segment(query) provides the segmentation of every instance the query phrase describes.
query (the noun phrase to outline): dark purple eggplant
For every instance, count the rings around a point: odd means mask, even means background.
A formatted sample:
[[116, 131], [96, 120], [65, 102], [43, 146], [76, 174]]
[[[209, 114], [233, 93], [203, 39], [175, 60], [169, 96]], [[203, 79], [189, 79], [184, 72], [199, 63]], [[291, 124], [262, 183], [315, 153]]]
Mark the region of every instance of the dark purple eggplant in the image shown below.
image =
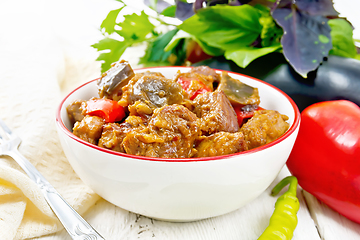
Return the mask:
[[258, 89], [243, 83], [240, 81], [231, 77], [225, 72], [224, 71], [221, 75], [221, 79], [217, 89], [225, 93], [228, 98], [233, 105], [258, 105], [260, 102], [259, 94], [258, 93]]
[[[121, 94], [122, 91], [121, 88], [126, 85], [129, 81], [135, 74], [133, 70], [128, 62], [124, 60], [120, 61], [112, 64], [111, 68], [109, 70], [102, 74], [101, 78], [97, 81], [97, 84], [100, 98], [101, 97], [107, 97], [115, 93], [116, 94]], [[114, 99], [112, 100], [116, 100], [118, 99]]]
[[304, 78], [297, 74], [280, 53], [272, 53], [253, 61], [247, 68], [239, 68], [236, 64], [221, 57], [209, 59], [195, 64], [197, 66], [202, 65], [206, 65], [212, 68], [231, 71], [244, 74], [267, 82], [273, 85], [288, 94], [295, 102], [301, 111], [308, 106], [314, 103], [322, 101], [345, 99], [353, 102], [360, 106], [360, 61], [355, 59], [332, 56], [327, 57], [320, 66], [316, 70], [309, 73], [308, 78]]

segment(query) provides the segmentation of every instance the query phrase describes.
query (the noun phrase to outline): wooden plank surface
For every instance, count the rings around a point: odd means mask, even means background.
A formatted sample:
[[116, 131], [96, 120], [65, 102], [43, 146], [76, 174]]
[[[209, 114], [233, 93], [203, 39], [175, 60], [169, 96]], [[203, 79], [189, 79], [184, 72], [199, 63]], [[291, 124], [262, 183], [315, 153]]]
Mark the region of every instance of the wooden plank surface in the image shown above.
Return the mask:
[[[289, 174], [285, 167], [271, 186], [259, 197], [244, 207], [228, 214], [221, 216], [204, 220], [186, 223], [174, 223], [155, 220], [129, 212], [113, 205], [102, 199], [91, 209], [86, 213], [84, 217], [93, 226], [107, 239], [124, 239], [129, 240], [142, 239], [185, 240], [221, 240], [225, 239], [230, 240], [252, 240], [257, 239], [268, 224], [269, 219], [273, 210], [276, 197], [270, 197], [270, 190], [276, 183]], [[360, 226], [335, 212], [302, 189], [298, 189], [298, 197], [300, 201], [300, 209], [297, 215], [299, 221], [292, 240], [360, 240]], [[71, 239], [64, 230], [56, 234], [36, 239], [47, 240], [69, 240]]]
[[331, 209], [323, 203], [318, 200], [308, 192], [303, 191], [303, 195], [307, 203], [314, 222], [317, 226], [319, 233], [324, 240], [338, 240], [342, 239], [351, 240], [360, 240], [360, 225], [347, 219]]
[[[107, 239], [164, 239], [181, 240], [185, 239], [190, 240], [221, 240], [225, 239], [230, 240], [250, 240], [257, 239], [267, 226], [270, 217], [274, 209], [274, 205], [277, 198], [270, 196], [270, 191], [274, 185], [284, 177], [288, 175], [287, 169], [283, 169], [276, 180], [273, 183], [262, 195], [244, 207], [228, 214], [221, 216], [193, 222], [183, 223], [176, 223], [160, 221], [155, 220], [135, 214], [114, 206], [104, 200], [100, 200], [95, 206], [86, 213], [85, 218]], [[309, 212], [307, 205], [299, 188], [298, 193], [301, 206], [297, 215], [299, 220], [298, 225], [294, 233], [293, 240], [320, 240], [318, 232]], [[67, 239], [71, 239], [64, 230], [54, 235], [38, 238], [44, 240]]]

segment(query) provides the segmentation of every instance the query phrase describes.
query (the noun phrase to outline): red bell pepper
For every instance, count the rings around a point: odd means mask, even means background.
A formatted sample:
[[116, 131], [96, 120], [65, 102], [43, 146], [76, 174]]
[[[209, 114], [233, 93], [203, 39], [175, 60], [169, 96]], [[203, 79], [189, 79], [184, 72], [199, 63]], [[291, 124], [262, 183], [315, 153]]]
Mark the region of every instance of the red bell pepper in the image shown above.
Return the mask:
[[125, 113], [124, 108], [115, 101], [111, 100], [112, 99], [98, 98], [93, 98], [89, 100], [88, 99], [86, 107], [86, 111], [85, 113], [89, 115], [101, 117], [106, 121], [104, 122], [116, 122], [121, 120], [125, 117]]
[[186, 61], [188, 61], [192, 63], [196, 63], [214, 57], [205, 53], [198, 43], [195, 41], [190, 41], [187, 46], [187, 56]]
[[204, 84], [201, 80], [194, 78], [184, 77], [180, 77], [176, 80], [189, 95], [191, 101], [192, 100], [198, 95], [203, 93], [212, 91], [209, 87]]
[[301, 115], [302, 118], [298, 136], [292, 151], [287, 162], [287, 165], [290, 171], [298, 180], [300, 186], [333, 209], [353, 221], [360, 223], [360, 108], [355, 104], [346, 100], [331, 101], [316, 103], [304, 109]]
[[252, 117], [253, 117], [255, 111], [263, 109], [257, 105], [244, 105], [246, 106], [241, 105], [240, 105], [233, 106], [233, 107], [237, 116], [238, 122], [240, 127], [249, 119]]

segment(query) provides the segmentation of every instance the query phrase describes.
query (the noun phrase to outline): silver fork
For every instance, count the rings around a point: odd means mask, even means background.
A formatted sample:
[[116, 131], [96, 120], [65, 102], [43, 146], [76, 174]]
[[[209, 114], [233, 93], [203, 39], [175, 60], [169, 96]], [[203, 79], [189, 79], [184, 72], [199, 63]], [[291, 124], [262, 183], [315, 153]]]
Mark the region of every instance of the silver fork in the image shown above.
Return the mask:
[[72, 238], [78, 240], [106, 240], [80, 216], [51, 185], [29, 161], [18, 151], [18, 147], [21, 143], [21, 139], [7, 127], [5, 123], [0, 118], [0, 129], [2, 129], [5, 135], [3, 137], [0, 131], [0, 155], [6, 155], [12, 157], [21, 167], [27, 174], [38, 186], [41, 190], [47, 202], [64, 227]]

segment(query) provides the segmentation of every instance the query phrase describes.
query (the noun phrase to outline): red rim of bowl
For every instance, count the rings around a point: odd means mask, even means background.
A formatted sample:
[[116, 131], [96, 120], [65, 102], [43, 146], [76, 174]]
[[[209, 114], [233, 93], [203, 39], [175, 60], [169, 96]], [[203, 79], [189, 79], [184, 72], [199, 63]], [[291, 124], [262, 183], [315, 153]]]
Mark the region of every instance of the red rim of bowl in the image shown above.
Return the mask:
[[[64, 123], [61, 119], [61, 110], [66, 100], [75, 92], [79, 89], [86, 85], [91, 83], [99, 79], [99, 78], [89, 81], [81, 85], [70, 92], [61, 102], [56, 112], [56, 122], [62, 131], [68, 136], [72, 139], [87, 146], [92, 148], [109, 154], [141, 160], [153, 161], [162, 162], [189, 162], [206, 161], [219, 160], [229, 158], [238, 155], [242, 155], [249, 154], [263, 150], [269, 148], [274, 145], [284, 140], [290, 136], [296, 129], [300, 122], [300, 112], [297, 106], [293, 100], [285, 93], [281, 90], [270, 84], [261, 80], [242, 74], [234, 72], [229, 71], [225, 71], [229, 73], [242, 76], [262, 83], [274, 89], [280, 93], [285, 96], [292, 106], [294, 113], [294, 121], [286, 133], [279, 138], [269, 143], [259, 147], [249, 150], [232, 154], [211, 157], [189, 158], [161, 158], [140, 156], [134, 155], [118, 152], [97, 146], [81, 139], [73, 134], [72, 132], [67, 129]], [[174, 66], [167, 66], [163, 67], [153, 67], [134, 69], [134, 72], [140, 71], [144, 71], [159, 68], [168, 68], [185, 69], [189, 69], [192, 67]], [[225, 70], [215, 69], [213, 70], [219, 71], [223, 71]]]

